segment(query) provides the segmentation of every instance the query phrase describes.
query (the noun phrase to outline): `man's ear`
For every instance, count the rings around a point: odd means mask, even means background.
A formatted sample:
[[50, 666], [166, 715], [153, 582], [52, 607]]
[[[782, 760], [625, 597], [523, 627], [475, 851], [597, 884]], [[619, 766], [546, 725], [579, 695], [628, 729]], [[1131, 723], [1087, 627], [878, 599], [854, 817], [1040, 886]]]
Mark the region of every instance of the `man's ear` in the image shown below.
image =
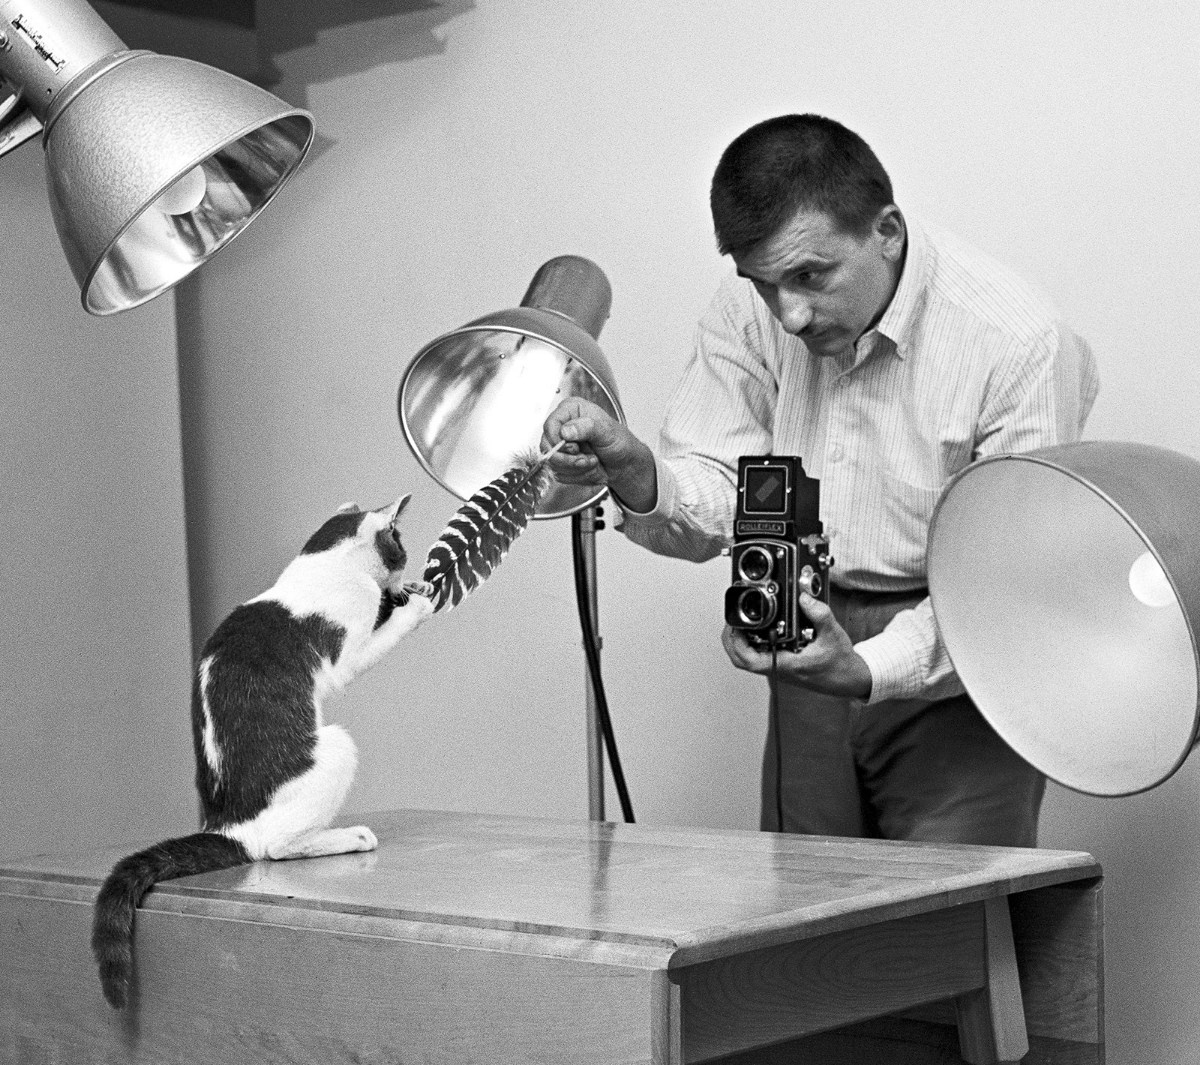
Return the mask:
[[900, 210], [894, 203], [880, 209], [873, 226], [873, 231], [880, 243], [881, 251], [885, 258], [892, 262], [899, 262], [903, 257], [907, 238], [906, 223]]

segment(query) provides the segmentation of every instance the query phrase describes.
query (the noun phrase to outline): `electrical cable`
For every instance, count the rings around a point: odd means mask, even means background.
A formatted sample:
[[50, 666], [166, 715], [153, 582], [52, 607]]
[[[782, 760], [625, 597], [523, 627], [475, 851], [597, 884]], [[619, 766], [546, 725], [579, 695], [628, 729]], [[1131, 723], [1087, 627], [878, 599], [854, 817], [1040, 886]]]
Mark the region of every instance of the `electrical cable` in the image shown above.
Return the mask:
[[598, 642], [589, 604], [591, 599], [584, 561], [582, 515], [578, 512], [572, 515], [572, 550], [577, 604], [586, 658], [603, 739], [625, 823], [634, 823], [634, 816], [618, 752], [600, 669]]

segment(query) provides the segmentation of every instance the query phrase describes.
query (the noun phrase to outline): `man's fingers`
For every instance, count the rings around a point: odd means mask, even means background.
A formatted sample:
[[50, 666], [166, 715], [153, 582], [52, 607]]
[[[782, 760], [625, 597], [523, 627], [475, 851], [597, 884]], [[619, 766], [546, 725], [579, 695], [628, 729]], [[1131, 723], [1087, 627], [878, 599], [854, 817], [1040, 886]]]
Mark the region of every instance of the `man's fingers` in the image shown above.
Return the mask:
[[747, 647], [744, 637], [740, 637], [736, 631], [727, 625], [723, 630], [721, 638], [723, 646], [731, 662], [737, 669], [749, 669], [745, 654]]
[[543, 438], [552, 446], [560, 439], [583, 439], [595, 431], [596, 427], [605, 416], [601, 408], [588, 401], [573, 397], [561, 402], [547, 417], [543, 426]]
[[568, 483], [608, 485], [629, 509], [642, 513], [653, 511], [656, 500], [656, 469], [653, 453], [618, 420], [596, 404], [586, 400], [572, 399], [561, 404], [545, 421], [543, 439], [550, 447], [564, 440], [564, 447], [550, 462], [555, 475]]
[[607, 477], [597, 457], [589, 452], [578, 452], [578, 445], [568, 444], [551, 458], [548, 464], [556, 479], [562, 484], [589, 485], [601, 486], [607, 483]]
[[579, 416], [565, 422], [560, 426], [559, 431], [561, 438], [569, 443], [581, 444], [591, 441], [596, 435], [597, 426], [594, 419], [587, 416]]
[[573, 418], [577, 416], [577, 407], [571, 399], [559, 404], [544, 420], [541, 441], [541, 448], [543, 452], [551, 449], [563, 439], [562, 432], [563, 426]]
[[734, 635], [734, 631], [730, 626], [726, 625], [723, 630], [721, 636], [722, 645], [732, 659], [737, 652], [737, 643]]
[[745, 633], [726, 625], [722, 633], [722, 644], [732, 664], [736, 667], [750, 672], [761, 673], [769, 669], [770, 659], [749, 643]]
[[820, 628], [833, 617], [831, 608], [824, 602], [803, 591], [799, 597], [799, 604], [803, 612], [816, 628]]

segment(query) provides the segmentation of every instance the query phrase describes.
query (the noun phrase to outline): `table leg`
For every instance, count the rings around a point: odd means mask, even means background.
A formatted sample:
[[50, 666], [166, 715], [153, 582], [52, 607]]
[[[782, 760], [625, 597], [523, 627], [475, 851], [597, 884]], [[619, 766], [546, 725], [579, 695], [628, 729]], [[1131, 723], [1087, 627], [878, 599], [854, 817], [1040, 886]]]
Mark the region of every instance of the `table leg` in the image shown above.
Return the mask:
[[1018, 1062], [1028, 1053], [1029, 1047], [1007, 895], [985, 900], [985, 961], [987, 980], [983, 988], [958, 996], [956, 1001], [957, 1022], [962, 1058], [972, 1065], [998, 1065]]

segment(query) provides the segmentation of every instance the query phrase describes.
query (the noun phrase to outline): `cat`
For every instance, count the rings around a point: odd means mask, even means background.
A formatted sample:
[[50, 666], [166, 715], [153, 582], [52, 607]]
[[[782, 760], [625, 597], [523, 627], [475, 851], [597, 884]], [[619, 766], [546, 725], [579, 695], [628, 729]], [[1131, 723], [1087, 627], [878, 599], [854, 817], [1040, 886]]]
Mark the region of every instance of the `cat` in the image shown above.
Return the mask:
[[376, 662], [433, 613], [432, 588], [426, 582], [401, 580], [407, 558], [397, 525], [410, 496], [406, 494], [389, 507], [366, 511], [348, 503], [320, 526], [270, 589], [236, 608], [216, 629], [203, 648], [192, 685], [192, 731], [203, 826], [198, 833], [168, 840], [120, 860], [105, 880], [95, 903], [92, 943], [105, 999], [118, 1010], [128, 1003], [133, 966], [132, 947], [134, 912], [146, 892], [159, 881], [227, 868], [257, 860], [311, 857], [375, 849], [378, 840], [367, 826], [330, 828], [350, 788], [357, 764], [356, 745], [342, 726], [323, 724], [323, 702]]

